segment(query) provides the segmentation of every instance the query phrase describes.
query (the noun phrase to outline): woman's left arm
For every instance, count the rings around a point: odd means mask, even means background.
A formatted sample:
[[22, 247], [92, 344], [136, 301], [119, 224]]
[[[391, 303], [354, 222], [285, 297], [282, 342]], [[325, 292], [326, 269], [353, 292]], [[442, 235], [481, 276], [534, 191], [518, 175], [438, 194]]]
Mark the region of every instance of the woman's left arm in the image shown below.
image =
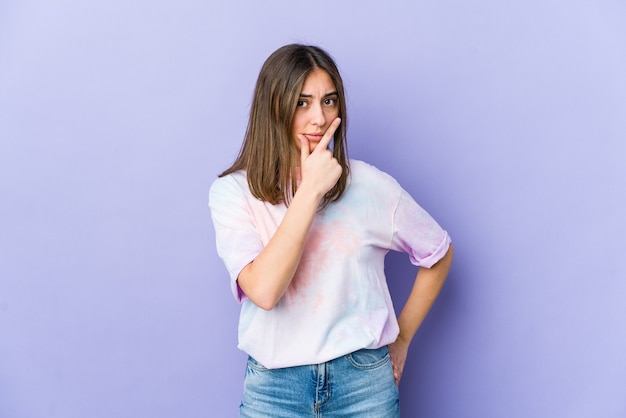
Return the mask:
[[453, 248], [451, 244], [446, 254], [434, 265], [430, 268], [419, 268], [412, 290], [402, 311], [398, 319], [400, 331], [397, 340], [393, 343], [389, 345], [389, 348], [396, 384], [399, 384], [404, 367], [409, 345], [413, 337], [427, 315], [438, 295], [445, 281], [450, 268], [453, 256]]

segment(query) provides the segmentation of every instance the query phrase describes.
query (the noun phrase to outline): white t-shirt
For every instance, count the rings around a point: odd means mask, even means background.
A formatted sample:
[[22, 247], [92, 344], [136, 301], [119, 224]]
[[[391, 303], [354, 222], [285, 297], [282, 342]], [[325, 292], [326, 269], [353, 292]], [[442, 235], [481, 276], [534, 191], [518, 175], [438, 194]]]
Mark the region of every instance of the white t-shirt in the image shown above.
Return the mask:
[[390, 250], [407, 252], [412, 264], [429, 268], [445, 255], [451, 242], [450, 237], [399, 185], [392, 177], [361, 161], [351, 159], [348, 185], [340, 200], [330, 204], [315, 216], [294, 278], [274, 309], [267, 311], [258, 307], [243, 294], [236, 281], [241, 270], [257, 256], [275, 233], [287, 209], [284, 204], [273, 205], [256, 199], [249, 190], [245, 172], [240, 171], [215, 180], [210, 189], [209, 204], [215, 228], [217, 250], [230, 274], [231, 286], [235, 298], [242, 303], [239, 325], [239, 348], [268, 368], [275, 368], [322, 363], [363, 348], [378, 348], [396, 340], [399, 330], [384, 272], [384, 256]]

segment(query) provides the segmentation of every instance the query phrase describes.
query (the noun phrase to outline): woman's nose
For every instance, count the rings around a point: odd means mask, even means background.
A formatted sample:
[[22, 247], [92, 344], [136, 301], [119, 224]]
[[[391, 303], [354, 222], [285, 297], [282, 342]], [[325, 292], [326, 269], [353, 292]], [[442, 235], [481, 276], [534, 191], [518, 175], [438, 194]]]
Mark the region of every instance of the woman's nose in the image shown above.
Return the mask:
[[311, 107], [311, 123], [314, 125], [320, 126], [324, 126], [326, 122], [326, 120], [324, 112], [321, 105], [319, 104], [318, 104]]

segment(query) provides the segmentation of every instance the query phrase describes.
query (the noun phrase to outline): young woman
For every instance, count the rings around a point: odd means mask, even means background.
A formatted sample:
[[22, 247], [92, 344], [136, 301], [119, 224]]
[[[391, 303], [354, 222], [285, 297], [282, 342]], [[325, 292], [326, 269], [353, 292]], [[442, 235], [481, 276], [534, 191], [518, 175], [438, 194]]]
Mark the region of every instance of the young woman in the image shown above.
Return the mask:
[[[439, 293], [451, 265], [452, 249], [448, 234], [388, 175], [363, 162], [348, 159], [346, 147], [346, 106], [342, 80], [333, 59], [319, 47], [293, 44], [278, 49], [264, 63], [257, 82], [244, 142], [237, 160], [211, 185], [209, 204], [216, 233], [217, 250], [230, 274], [233, 294], [242, 305], [239, 326], [239, 348], [249, 354], [240, 417], [399, 417], [398, 387], [410, 342]], [[412, 263], [420, 267], [412, 290], [399, 318], [395, 315], [384, 274], [384, 256], [390, 250], [407, 252]]]

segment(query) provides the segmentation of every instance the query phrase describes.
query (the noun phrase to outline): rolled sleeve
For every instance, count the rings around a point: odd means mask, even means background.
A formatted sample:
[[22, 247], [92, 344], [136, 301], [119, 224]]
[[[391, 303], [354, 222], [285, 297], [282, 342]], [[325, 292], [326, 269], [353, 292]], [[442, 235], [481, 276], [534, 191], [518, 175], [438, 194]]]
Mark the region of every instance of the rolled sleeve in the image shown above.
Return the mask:
[[254, 225], [249, 206], [240, 187], [232, 178], [230, 176], [217, 179], [212, 185], [209, 194], [209, 205], [216, 235], [216, 245], [217, 253], [223, 261], [229, 273], [231, 282], [231, 289], [236, 300], [241, 303], [247, 299], [237, 283], [237, 279], [242, 269], [256, 258], [263, 248], [262, 242]]
[[391, 249], [408, 253], [412, 265], [430, 268], [446, 254], [451, 243], [451, 239], [448, 234], [406, 191], [402, 190], [399, 199], [394, 215], [393, 224], [394, 231], [392, 236]]

